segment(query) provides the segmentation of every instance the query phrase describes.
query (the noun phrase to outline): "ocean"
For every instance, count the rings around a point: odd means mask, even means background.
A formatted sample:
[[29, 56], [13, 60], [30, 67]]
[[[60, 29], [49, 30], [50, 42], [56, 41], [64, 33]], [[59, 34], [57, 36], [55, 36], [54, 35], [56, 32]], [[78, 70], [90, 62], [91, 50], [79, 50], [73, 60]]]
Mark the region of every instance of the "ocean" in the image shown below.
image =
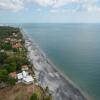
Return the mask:
[[45, 24], [40, 23], [36, 24], [37, 23], [32, 24], [21, 24], [21, 27], [30, 35], [32, 39], [36, 41], [42, 49], [54, 64], [67, 76], [77, 85], [87, 94], [95, 100], [100, 100], [100, 24], [60, 24], [49, 24], [45, 23]]

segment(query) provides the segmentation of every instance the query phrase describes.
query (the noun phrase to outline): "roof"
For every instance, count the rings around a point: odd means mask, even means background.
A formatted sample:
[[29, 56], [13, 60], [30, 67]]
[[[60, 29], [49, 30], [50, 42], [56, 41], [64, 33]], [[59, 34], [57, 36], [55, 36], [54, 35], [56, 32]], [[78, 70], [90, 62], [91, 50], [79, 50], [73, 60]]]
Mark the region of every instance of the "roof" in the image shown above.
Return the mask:
[[22, 73], [17, 74], [18, 79], [23, 79], [21, 80], [27, 83], [33, 82], [34, 79], [33, 79], [31, 75], [27, 75], [29, 74], [25, 71], [22, 71]]
[[16, 72], [12, 72], [8, 74], [10, 75], [8, 76], [15, 78], [16, 78], [17, 75]]
[[8, 41], [12, 39], [10, 37], [5, 39], [8, 40]]
[[32, 76], [30, 75], [22, 79], [26, 82], [32, 82], [33, 80]]
[[12, 48], [19, 48], [23, 46], [19, 43], [15, 43], [17, 44], [12, 45]]
[[22, 79], [23, 77], [22, 73], [18, 73], [17, 75], [18, 79]]
[[28, 68], [28, 65], [23, 65], [20, 67], [24, 68]]
[[26, 77], [27, 76], [27, 72], [26, 71], [22, 71], [23, 78], [24, 77]]
[[16, 34], [14, 31], [12, 34]]

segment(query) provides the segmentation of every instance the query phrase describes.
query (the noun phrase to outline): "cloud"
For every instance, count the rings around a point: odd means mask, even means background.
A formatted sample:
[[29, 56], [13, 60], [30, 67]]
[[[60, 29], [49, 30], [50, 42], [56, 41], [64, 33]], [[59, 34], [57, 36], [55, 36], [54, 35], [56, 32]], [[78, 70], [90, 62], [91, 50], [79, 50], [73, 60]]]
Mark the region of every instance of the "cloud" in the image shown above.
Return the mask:
[[[100, 11], [100, 1], [98, 0], [82, 0], [84, 1], [82, 5], [83, 9], [89, 12], [96, 12]], [[99, 3], [99, 7], [98, 5]]]
[[75, 13], [76, 11], [76, 9], [52, 9], [51, 8], [50, 13], [60, 13], [58, 12], [63, 13]]
[[6, 9], [14, 11], [18, 11], [24, 8], [24, 4], [23, 6], [24, 2], [23, 0], [0, 0], [0, 9], [3, 9], [8, 10]]
[[79, 0], [35, 0], [35, 2], [41, 6], [47, 7], [48, 6], [55, 8], [61, 7], [69, 3], [76, 3], [81, 1]]
[[36, 11], [40, 11], [40, 9], [41, 7], [46, 8], [48, 8], [49, 7], [51, 11], [51, 12], [55, 12], [55, 13], [59, 11], [59, 10], [56, 9], [62, 8], [64, 9], [63, 12], [68, 11], [72, 11], [70, 10], [75, 11], [73, 10], [81, 11], [81, 9], [85, 11], [94, 11], [92, 12], [96, 11], [100, 11], [100, 1], [98, 0], [0, 0], [0, 11], [1, 9], [6, 10], [10, 10], [16, 12], [26, 8], [30, 6], [27, 5], [31, 5], [32, 6], [33, 4], [33, 9], [35, 4], [37, 6], [36, 10], [39, 6], [39, 9]]
[[87, 11], [90, 12], [94, 12], [92, 11], [99, 12], [100, 11], [100, 7], [98, 7], [94, 5], [90, 6], [92, 5], [88, 5], [87, 7]]

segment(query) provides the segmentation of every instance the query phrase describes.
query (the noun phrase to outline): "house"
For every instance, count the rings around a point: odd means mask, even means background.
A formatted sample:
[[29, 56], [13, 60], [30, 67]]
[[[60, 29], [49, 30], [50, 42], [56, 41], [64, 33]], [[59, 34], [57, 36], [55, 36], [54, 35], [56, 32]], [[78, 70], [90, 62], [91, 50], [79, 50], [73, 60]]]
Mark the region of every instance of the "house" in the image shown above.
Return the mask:
[[10, 41], [13, 42], [17, 42], [17, 39], [12, 38]]
[[10, 42], [6, 40], [3, 42], [8, 43]]
[[18, 73], [17, 76], [18, 80], [22, 80], [23, 78], [23, 77], [22, 73]]
[[26, 84], [28, 84], [32, 83], [34, 79], [33, 79], [31, 75], [27, 75], [27, 76], [23, 78], [23, 82]]
[[18, 42], [21, 42], [22, 40], [23, 39], [19, 39]]
[[16, 72], [11, 72], [10, 74], [9, 72], [9, 76], [16, 79], [17, 77], [17, 76]]
[[28, 84], [33, 83], [33, 79], [34, 80], [31, 75], [27, 74], [29, 73], [25, 71], [22, 71], [22, 73], [18, 73], [17, 76], [19, 82], [24, 82], [22, 83]]
[[10, 37], [5, 39], [6, 41], [10, 41], [12, 39]]
[[0, 52], [3, 53], [6, 51], [3, 49], [1, 49]]
[[22, 65], [21, 67], [22, 71], [30, 69], [28, 67], [28, 66], [29, 65]]
[[15, 43], [17, 44], [12, 45], [12, 48], [21, 48], [23, 46], [19, 43]]
[[29, 74], [25, 71], [22, 71], [23, 78], [27, 77], [28, 75]]
[[17, 33], [16, 34], [15, 32], [11, 34], [15, 37], [19, 36], [17, 34]]
[[5, 38], [4, 42], [7, 43], [9, 43], [11, 39], [10, 37], [6, 38]]

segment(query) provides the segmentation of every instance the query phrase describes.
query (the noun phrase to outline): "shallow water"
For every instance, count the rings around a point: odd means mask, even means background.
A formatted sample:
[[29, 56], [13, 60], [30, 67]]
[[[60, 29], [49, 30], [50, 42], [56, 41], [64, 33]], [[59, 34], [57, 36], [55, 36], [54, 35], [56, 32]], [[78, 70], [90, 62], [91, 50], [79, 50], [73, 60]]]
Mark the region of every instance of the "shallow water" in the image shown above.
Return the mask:
[[78, 85], [81, 89], [87, 93], [96, 100], [100, 100], [100, 59], [100, 24], [23, 24], [22, 26], [28, 34], [32, 36], [30, 37], [33, 38], [40, 46], [47, 55], [54, 63], [59, 69], [60, 69]]

